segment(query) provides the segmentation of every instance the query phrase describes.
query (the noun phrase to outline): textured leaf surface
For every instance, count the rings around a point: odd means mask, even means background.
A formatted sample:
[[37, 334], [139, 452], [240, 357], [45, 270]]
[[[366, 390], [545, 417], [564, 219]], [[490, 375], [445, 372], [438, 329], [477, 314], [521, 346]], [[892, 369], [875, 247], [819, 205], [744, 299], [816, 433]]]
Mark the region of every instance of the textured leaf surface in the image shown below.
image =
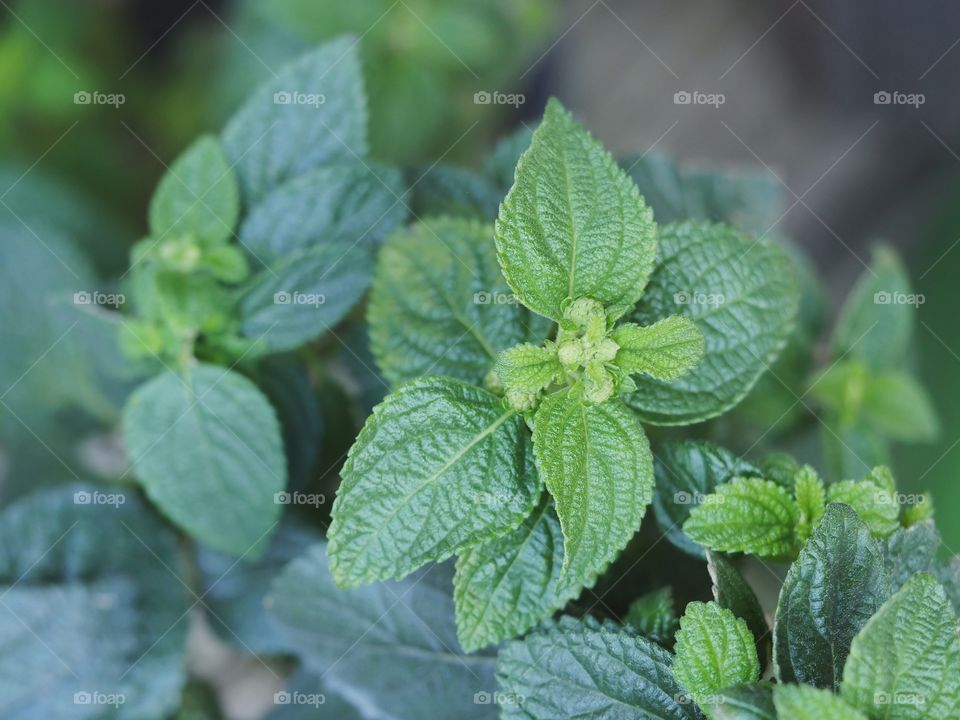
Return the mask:
[[490, 697], [494, 691], [494, 656], [464, 654], [456, 639], [453, 606], [449, 591], [449, 572], [436, 566], [400, 582], [389, 581], [351, 590], [338, 589], [330, 575], [325, 545], [317, 544], [288, 566], [274, 584], [268, 604], [293, 641], [293, 647], [308, 670], [322, 676], [326, 684], [363, 711], [363, 716], [415, 720], [437, 717], [495, 720], [498, 705], [475, 703], [477, 693]]
[[652, 377], [669, 382], [678, 379], [697, 366], [704, 354], [704, 336], [692, 320], [685, 316], [670, 316], [646, 328], [632, 323], [623, 323], [616, 328], [610, 336], [620, 347], [615, 360], [616, 364], [627, 373], [644, 373]]
[[885, 552], [885, 564], [892, 591], [896, 592], [916, 573], [934, 571], [937, 552], [942, 542], [933, 521], [927, 521], [907, 528], [900, 528], [886, 539]]
[[819, 523], [825, 511], [826, 505], [826, 494], [824, 484], [812, 467], [804, 466], [798, 470], [794, 476], [793, 487], [799, 514], [797, 533], [801, 541], [808, 539], [814, 529]]
[[644, 377], [637, 378], [638, 390], [628, 400], [644, 421], [664, 425], [689, 424], [718, 415], [737, 404], [773, 362], [788, 337], [799, 299], [791, 261], [782, 248], [741, 234], [726, 226], [691, 223], [683, 223], [660, 228], [657, 266], [631, 320], [642, 325], [649, 325], [664, 317], [680, 313], [691, 318], [706, 338], [703, 361], [690, 373], [671, 383]]
[[495, 370], [502, 384], [508, 389], [521, 389], [534, 392], [544, 389], [560, 377], [563, 369], [555, 351], [547, 348], [526, 343], [512, 347], [499, 354]]
[[150, 232], [158, 239], [191, 234], [198, 242], [214, 244], [233, 237], [239, 214], [239, 190], [236, 177], [226, 158], [218, 140], [206, 135], [194, 142], [170, 167], [163, 176], [151, 201], [149, 215]]
[[711, 580], [714, 599], [720, 607], [730, 610], [736, 616], [744, 620], [754, 639], [761, 665], [765, 667], [770, 655], [772, 636], [760, 603], [753, 590], [733, 563], [726, 557], [718, 553], [707, 551], [707, 567]]
[[[0, 662], [0, 715], [11, 720], [110, 718], [114, 720], [164, 720], [175, 708], [185, 676], [184, 667], [188, 602], [175, 534], [131, 491], [74, 485], [36, 493], [6, 508], [0, 518], [0, 641], [5, 649]], [[75, 704], [74, 693], [124, 695], [123, 705]]]
[[760, 682], [736, 685], [722, 690], [717, 693], [719, 702], [713, 707], [713, 711], [715, 720], [778, 720], [776, 710], [773, 703], [772, 685]]
[[522, 156], [517, 167], [515, 183], [500, 208], [496, 229], [498, 255], [505, 277], [523, 303], [541, 315], [560, 320], [563, 300], [591, 297], [607, 307], [632, 306], [641, 295], [651, 272], [656, 248], [655, 228], [652, 215], [632, 182], [597, 141], [578, 125], [556, 99], [551, 101], [527, 151]]
[[899, 508], [894, 494], [869, 481], [854, 481], [848, 480], [832, 484], [827, 490], [827, 498], [829, 502], [843, 503], [853, 508], [866, 523], [872, 533], [877, 537], [887, 537], [899, 527]]
[[281, 70], [254, 93], [223, 130], [223, 142], [228, 158], [235, 164], [243, 194], [248, 202], [263, 196], [286, 181], [322, 165], [340, 161], [351, 162], [366, 154], [367, 111], [359, 59], [354, 39], [343, 37], [327, 43]]
[[391, 235], [379, 254], [368, 314], [373, 352], [388, 381], [394, 385], [428, 374], [440, 374], [480, 384], [491, 369], [499, 351], [528, 340], [539, 341], [547, 335], [547, 324], [518, 303], [502, 276], [496, 258], [492, 226], [461, 219], [430, 219]]
[[829, 691], [807, 685], [788, 685], [775, 686], [773, 694], [778, 720], [867, 720], [867, 717], [857, 710], [849, 706], [843, 699]]
[[942, 588], [931, 575], [924, 573], [913, 577], [879, 609], [854, 639], [843, 673], [841, 694], [851, 704], [871, 716], [900, 720], [927, 718], [950, 718], [960, 716], [960, 640], [958, 636], [958, 621]]
[[552, 500], [545, 493], [539, 506], [516, 530], [484, 544], [468, 548], [458, 557], [454, 588], [458, 634], [464, 650], [471, 651], [523, 633], [576, 597], [583, 587], [575, 581], [562, 582], [563, 536]]
[[332, 574], [341, 586], [354, 586], [377, 579], [400, 578], [429, 561], [442, 561], [464, 548], [493, 539], [516, 528], [533, 508], [540, 494], [540, 485], [532, 466], [528, 436], [519, 416], [504, 408], [499, 398], [484, 390], [450, 379], [430, 377], [412, 382], [391, 395], [374, 410], [357, 439], [341, 472], [342, 482], [333, 507], [333, 520], [329, 532]]
[[713, 495], [705, 498], [703, 503], [693, 508], [683, 527], [685, 532], [695, 541], [710, 549], [725, 552], [743, 552], [766, 558], [794, 557], [797, 549], [795, 531], [799, 515], [795, 501], [781, 486], [761, 478], [736, 478], [729, 482], [718, 486]]
[[617, 555], [637, 531], [652, 495], [653, 481], [652, 456], [643, 429], [626, 406], [616, 400], [588, 407], [568, 391], [545, 397], [536, 414], [533, 440], [538, 472], [554, 499], [565, 539], [563, 573], [564, 580], [591, 585], [596, 577]]
[[509, 697], [522, 697], [523, 702], [501, 706], [501, 717], [505, 720], [520, 718], [531, 720], [560, 720], [564, 718], [605, 718], [611, 720], [634, 720], [640, 718], [661, 718], [665, 720], [693, 720], [696, 716], [692, 705], [678, 703], [682, 690], [670, 672], [671, 654], [652, 642], [633, 634], [592, 627], [565, 616], [554, 626], [527, 636], [524, 640], [511, 642], [501, 650], [496, 668], [500, 690]]
[[172, 373], [163, 374], [138, 389], [127, 402], [123, 424], [127, 449], [136, 477], [154, 503], [185, 531], [212, 548], [234, 556], [256, 557], [254, 546], [275, 528], [281, 507], [274, 503], [274, 495], [286, 485], [286, 467], [279, 427], [272, 407], [256, 386], [238, 373], [210, 365], [194, 366], [183, 378]]
[[241, 225], [239, 239], [243, 246], [260, 260], [270, 263], [277, 258], [305, 251], [317, 245], [332, 245], [342, 247], [341, 253], [352, 245], [373, 246], [403, 221], [407, 211], [400, 199], [404, 191], [400, 174], [393, 169], [353, 162], [318, 168], [281, 185], [253, 206]]
[[704, 558], [704, 549], [688, 537], [682, 530], [683, 524], [689, 516], [691, 509], [697, 505], [719, 485], [736, 476], [760, 475], [760, 471], [750, 463], [739, 458], [728, 450], [704, 441], [687, 440], [664, 444], [656, 454], [655, 471], [656, 479], [654, 501], [654, 508], [658, 522], [667, 539], [681, 549], [697, 557]]
[[716, 603], [690, 602], [681, 618], [674, 649], [676, 655], [672, 670], [679, 683], [709, 717], [713, 717], [712, 707], [719, 704], [718, 691], [728, 687], [757, 680], [760, 672], [754, 639], [744, 621]]
[[242, 333], [256, 343], [259, 350], [278, 351], [296, 348], [335, 326], [360, 299], [369, 285], [372, 256], [367, 247], [321, 244], [304, 251], [284, 256], [257, 274], [244, 287], [237, 302]]
[[674, 601], [672, 589], [668, 586], [642, 596], [631, 602], [624, 620], [626, 624], [634, 628], [648, 638], [662, 645], [668, 646], [672, 644], [678, 621], [674, 607]]
[[832, 690], [839, 686], [842, 670], [853, 638], [890, 594], [884, 569], [882, 551], [866, 525], [851, 507], [832, 503], [827, 508], [824, 518], [790, 569], [780, 594], [774, 629], [774, 656], [778, 679], [782, 682], [800, 682]]

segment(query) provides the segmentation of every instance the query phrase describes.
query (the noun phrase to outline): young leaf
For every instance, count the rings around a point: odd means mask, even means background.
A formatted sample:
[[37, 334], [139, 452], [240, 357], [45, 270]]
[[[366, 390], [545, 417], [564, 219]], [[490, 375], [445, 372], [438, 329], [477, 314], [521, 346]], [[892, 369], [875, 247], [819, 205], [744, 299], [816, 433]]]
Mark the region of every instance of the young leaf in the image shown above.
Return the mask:
[[653, 481], [652, 457], [643, 429], [626, 406], [616, 399], [589, 407], [568, 390], [545, 397], [535, 416], [533, 439], [538, 474], [554, 498], [565, 539], [563, 573], [564, 581], [588, 585], [620, 552], [638, 529], [652, 495]]
[[215, 245], [233, 237], [239, 214], [239, 190], [236, 177], [226, 158], [218, 140], [211, 136], [204, 136], [193, 143], [170, 167], [163, 176], [151, 201], [149, 212], [149, 223], [152, 236], [157, 239], [187, 235], [193, 236], [200, 244]]
[[794, 531], [799, 518], [799, 512], [795, 502], [781, 486], [761, 478], [737, 478], [728, 483], [719, 485], [713, 494], [691, 510], [690, 516], [683, 526], [685, 532], [695, 541], [710, 549], [725, 552], [743, 552], [766, 558], [795, 557], [797, 546]]
[[892, 439], [904, 442], [928, 442], [935, 440], [940, 428], [936, 412], [930, 398], [923, 386], [907, 373], [894, 371], [870, 377], [865, 387], [862, 402], [862, 411], [864, 422], [877, 432]]
[[656, 481], [655, 485], [654, 508], [659, 525], [666, 534], [667, 539], [680, 549], [696, 557], [705, 558], [704, 549], [693, 541], [683, 532], [682, 527], [692, 508], [699, 504], [721, 484], [736, 476], [760, 475], [760, 471], [753, 465], [723, 448], [704, 441], [686, 440], [664, 444], [657, 453], [655, 465]]
[[366, 154], [367, 109], [356, 42], [347, 36], [326, 43], [283, 69], [256, 91], [227, 125], [222, 136], [226, 154], [237, 170], [243, 195], [249, 204], [287, 181], [322, 165], [343, 161], [352, 162]]
[[682, 690], [670, 672], [671, 654], [658, 645], [641, 637], [579, 622], [564, 616], [557, 624], [506, 645], [500, 652], [497, 665], [498, 685], [507, 698], [519, 698], [522, 702], [501, 705], [501, 717], [505, 720], [543, 720], [574, 717], [625, 720], [632, 718], [668, 718], [679, 720], [694, 720], [697, 715], [693, 706], [682, 702]]
[[790, 569], [780, 594], [774, 629], [774, 659], [779, 682], [799, 682], [827, 689], [837, 689], [852, 639], [890, 594], [884, 569], [882, 551], [866, 525], [851, 507], [840, 504], [829, 504], [822, 520]]
[[458, 559], [454, 584], [458, 639], [468, 653], [523, 633], [576, 597], [583, 587], [577, 582], [562, 582], [563, 536], [552, 500], [545, 493], [539, 506], [516, 530], [486, 543], [466, 548]]
[[717, 703], [713, 706], [714, 720], [778, 720], [776, 710], [773, 703], [773, 685], [763, 682], [736, 685], [722, 690], [717, 693]]
[[401, 175], [395, 170], [376, 165], [351, 162], [314, 169], [279, 186], [253, 205], [242, 224], [239, 233], [239, 242], [257, 259], [270, 265], [282, 258], [309, 250], [318, 244], [342, 247], [341, 253], [354, 244], [366, 247], [374, 246], [405, 219], [407, 210], [401, 200], [404, 189]]
[[672, 589], [668, 586], [637, 598], [630, 604], [627, 614], [624, 619], [625, 623], [653, 641], [665, 646], [672, 644], [674, 635], [678, 625], [678, 619], [675, 611]]
[[882, 247], [875, 250], [869, 271], [864, 271], [843, 306], [833, 338], [833, 350], [836, 357], [847, 356], [861, 360], [874, 369], [897, 367], [905, 357], [913, 329], [916, 305], [907, 301], [913, 296], [909, 278], [900, 260], [891, 248]]
[[276, 580], [266, 602], [285, 632], [303, 665], [364, 710], [364, 717], [434, 718], [439, 707], [449, 716], [495, 720], [495, 705], [485, 714], [476, 699], [491, 696], [494, 690], [495, 658], [489, 655], [466, 655], [458, 645], [449, 590], [449, 573], [435, 566], [401, 582], [385, 582], [350, 590], [339, 590], [331, 576], [324, 544], [311, 546], [302, 557], [290, 563]]
[[719, 415], [738, 403], [773, 362], [788, 338], [799, 299], [791, 261], [780, 247], [740, 234], [728, 226], [690, 223], [661, 227], [659, 234], [659, 262], [631, 321], [645, 326], [678, 312], [692, 319], [705, 337], [704, 359], [692, 372], [671, 383], [643, 376], [636, 378], [638, 390], [627, 400], [645, 422], [662, 425], [681, 425], [697, 422]]
[[926, 521], [907, 528], [900, 528], [886, 539], [885, 552], [885, 564], [892, 591], [896, 592], [914, 575], [921, 572], [932, 572], [936, 565], [936, 556], [941, 544], [941, 540], [933, 521]]
[[544, 389], [560, 377], [563, 368], [554, 349], [524, 343], [505, 350], [498, 355], [495, 370], [500, 381], [508, 391], [517, 390], [535, 393]]
[[202, 364], [189, 369], [183, 377], [168, 371], [139, 388], [129, 399], [124, 413], [123, 426], [128, 455], [137, 478], [153, 502], [170, 518], [196, 539], [228, 555], [256, 558], [262, 550], [256, 547], [276, 526], [280, 510], [273, 497], [286, 485], [286, 467], [279, 426], [273, 408], [257, 387], [238, 373], [216, 366]]
[[445, 375], [480, 385], [491, 369], [499, 351], [527, 340], [538, 342], [547, 335], [546, 322], [519, 305], [501, 274], [496, 258], [492, 227], [478, 222], [460, 219], [439, 218], [427, 220], [390, 236], [379, 253], [368, 313], [373, 352], [382, 371], [393, 386], [429, 373]]
[[831, 485], [827, 491], [828, 502], [844, 503], [855, 509], [876, 537], [887, 537], [899, 527], [899, 507], [893, 494], [869, 481], [858, 481], [846, 480]]
[[960, 640], [957, 635], [957, 617], [951, 608], [943, 589], [930, 574], [921, 573], [908, 580], [899, 591], [884, 604], [855, 637], [844, 670], [840, 693], [846, 701], [871, 716], [898, 720], [957, 717], [960, 712]]
[[341, 472], [342, 482], [335, 500], [328, 537], [332, 576], [341, 587], [352, 587], [378, 579], [401, 578], [429, 561], [442, 561], [466, 547], [491, 540], [516, 528], [534, 507], [542, 488], [532, 467], [528, 437], [520, 419], [513, 411], [505, 410], [499, 398], [484, 390], [448, 378], [426, 377], [403, 386], [376, 408], [360, 433]]
[[654, 378], [669, 382], [678, 379], [697, 366], [704, 354], [704, 335], [690, 318], [683, 316], [671, 316], [645, 327], [631, 323], [622, 323], [611, 334], [611, 338], [620, 346], [614, 363], [627, 374], [644, 373]]
[[713, 584], [712, 589], [714, 599], [720, 607], [727, 609], [746, 622], [748, 628], [756, 643], [757, 653], [762, 665], [765, 667], [770, 655], [771, 633], [761, 606], [753, 590], [733, 563], [726, 556], [707, 550], [707, 569]]
[[826, 494], [823, 482], [812, 467], [808, 465], [798, 469], [793, 482], [793, 487], [796, 501], [799, 511], [799, 518], [797, 528], [797, 533], [802, 543], [807, 540], [821, 520], [826, 508]]
[[672, 669], [673, 675], [709, 718], [713, 716], [713, 707], [719, 703], [716, 693], [724, 688], [757, 680], [760, 672], [754, 640], [745, 622], [716, 603], [690, 602], [680, 620], [680, 629], [677, 633], [674, 651], [676, 656]]
[[[186, 570], [178, 551], [176, 534], [143, 502], [135, 488], [76, 485], [62, 486], [30, 495], [5, 508], [0, 516], [0, 569], [0, 637], [4, 650], [0, 663], [0, 692], [4, 717], [13, 720], [72, 720], [76, 718], [109, 717], [160, 720], [173, 712], [185, 679], [185, 659], [189, 609]], [[114, 715], [117, 708], [91, 705], [79, 705], [77, 695], [90, 697], [93, 692], [123, 697], [122, 712]]]
[[841, 698], [826, 690], [806, 685], [785, 684], [776, 686], [773, 691], [773, 698], [779, 720], [868, 720], [867, 716], [850, 706]]
[[542, 123], [534, 133], [530, 147], [522, 156], [516, 169], [516, 181], [501, 206], [496, 226], [497, 253], [505, 278], [522, 302], [536, 312], [559, 321], [561, 317], [564, 300], [591, 297], [607, 308], [632, 306], [642, 293], [653, 266], [656, 249], [656, 232], [652, 214], [634, 185], [603, 147], [587, 133], [555, 99], [549, 101]]

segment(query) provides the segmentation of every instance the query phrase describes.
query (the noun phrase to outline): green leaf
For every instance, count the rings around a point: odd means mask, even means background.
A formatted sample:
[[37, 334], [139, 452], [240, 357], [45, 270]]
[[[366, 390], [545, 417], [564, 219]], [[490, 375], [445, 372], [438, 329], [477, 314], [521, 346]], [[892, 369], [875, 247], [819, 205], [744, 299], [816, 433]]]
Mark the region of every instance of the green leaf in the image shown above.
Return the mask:
[[373, 352], [388, 381], [394, 385], [428, 374], [441, 374], [480, 385], [492, 367], [498, 352], [526, 340], [541, 341], [547, 334], [546, 322], [519, 305], [501, 274], [496, 260], [492, 226], [462, 219], [439, 218], [427, 220], [390, 236], [379, 253], [368, 313]]
[[350, 590], [338, 589], [330, 573], [325, 545], [320, 543], [310, 547], [302, 557], [290, 563], [275, 582], [267, 603], [291, 640], [293, 648], [307, 671], [323, 677], [325, 684], [346, 696], [369, 717], [390, 717], [399, 720], [419, 720], [436, 716], [438, 707], [448, 716], [496, 720], [496, 705], [482, 707], [475, 702], [494, 693], [495, 656], [466, 654], [460, 649], [456, 635], [448, 572], [436, 566], [400, 582], [384, 582]]
[[519, 390], [536, 393], [548, 387], [562, 375], [563, 368], [554, 349], [525, 343], [505, 350], [498, 355], [495, 369], [500, 381], [507, 390]]
[[652, 215], [633, 184], [602, 146], [587, 133], [555, 99], [549, 100], [543, 120], [517, 167], [516, 181], [501, 206], [496, 226], [497, 253], [505, 277], [522, 302], [536, 312], [559, 321], [562, 316], [562, 305], [566, 299], [593, 298], [608, 308], [633, 306], [642, 293], [652, 269], [656, 247], [655, 228]]
[[251, 340], [260, 351], [277, 352], [296, 348], [335, 326], [361, 298], [369, 285], [372, 259], [370, 250], [365, 247], [321, 244], [302, 252], [285, 256], [250, 279], [241, 290], [237, 305], [243, 335]]
[[668, 718], [679, 720], [695, 720], [694, 706], [680, 702], [682, 691], [670, 672], [671, 654], [653, 642], [626, 632], [618, 632], [585, 624], [564, 616], [557, 624], [506, 645], [500, 652], [497, 667], [498, 685], [507, 698], [523, 699], [520, 703], [503, 704], [500, 711], [503, 719], [543, 720], [574, 717], [625, 720], [636, 718]]
[[757, 681], [760, 671], [754, 640], [745, 622], [715, 602], [690, 602], [681, 618], [674, 649], [676, 657], [672, 669], [673, 675], [709, 718], [714, 716], [713, 707], [719, 704], [718, 691], [730, 686]]
[[719, 606], [729, 610], [745, 622], [756, 643], [757, 654], [764, 668], [769, 660], [772, 637], [762, 607], [753, 590], [730, 559], [719, 553], [707, 551], [707, 568], [711, 579], [714, 599]]
[[756, 467], [723, 448], [704, 441], [686, 440], [668, 443], [661, 447], [656, 455], [654, 507], [658, 523], [669, 541], [682, 550], [696, 557], [705, 558], [704, 549], [692, 540], [683, 532], [682, 527], [692, 508], [699, 504], [721, 484], [736, 476], [760, 475], [760, 471]]
[[236, 177], [226, 158], [218, 140], [211, 136], [203, 136], [192, 144], [168, 169], [161, 179], [150, 204], [149, 215], [150, 231], [155, 239], [190, 235], [202, 244], [211, 245], [221, 243], [233, 237], [239, 214], [239, 190]]
[[793, 485], [796, 502], [800, 513], [797, 528], [797, 533], [801, 542], [805, 542], [810, 536], [822, 518], [826, 507], [826, 491], [822, 480], [811, 466], [807, 465], [799, 469], [796, 474]]
[[624, 620], [625, 624], [629, 625], [645, 636], [659, 644], [666, 646], [672, 644], [674, 635], [678, 625], [678, 619], [675, 611], [672, 589], [668, 586], [642, 596], [631, 602]]
[[626, 545], [638, 529], [652, 495], [653, 485], [653, 465], [648, 442], [641, 426], [626, 406], [617, 399], [588, 407], [569, 390], [546, 397], [535, 414], [533, 440], [538, 473], [553, 497], [565, 538], [563, 570], [564, 581], [590, 585]]
[[644, 373], [654, 378], [669, 382], [678, 379], [696, 367], [704, 353], [704, 335], [690, 318], [683, 316], [671, 316], [645, 327], [630, 323], [620, 324], [611, 334], [611, 338], [620, 346], [615, 359], [616, 365], [626, 373]]
[[907, 373], [894, 371], [880, 374], [869, 379], [864, 390], [862, 409], [863, 421], [875, 431], [887, 437], [904, 442], [929, 442], [935, 440], [939, 432], [939, 424], [936, 412], [929, 396], [923, 386]]
[[833, 352], [836, 357], [846, 356], [861, 360], [874, 369], [897, 368], [905, 359], [913, 331], [915, 313], [922, 297], [913, 294], [909, 278], [900, 260], [891, 248], [881, 247], [876, 249], [869, 270], [865, 270], [843, 305], [833, 338]]
[[412, 207], [414, 215], [418, 217], [445, 215], [474, 218], [480, 220], [492, 220], [496, 218], [499, 205], [507, 189], [500, 191], [488, 178], [469, 169], [454, 166], [438, 164], [431, 167], [416, 168], [411, 174], [413, 189]]
[[129, 399], [124, 413], [123, 428], [128, 454], [137, 479], [153, 502], [182, 529], [212, 548], [234, 556], [257, 557], [262, 550], [254, 547], [276, 527], [281, 507], [274, 503], [274, 495], [286, 485], [286, 469], [279, 426], [273, 408], [255, 385], [237, 373], [215, 366], [202, 364], [189, 369], [183, 377], [168, 371], [139, 388]]
[[484, 164], [485, 173], [492, 179], [500, 193], [501, 199], [509, 190], [515, 180], [516, 167], [522, 154], [529, 148], [535, 128], [531, 127], [528, 123], [523, 123], [510, 134], [500, 139], [496, 144]]
[[759, 682], [738, 685], [723, 689], [717, 693], [718, 703], [713, 706], [714, 720], [778, 720], [776, 711], [773, 702], [773, 687], [770, 683]]
[[774, 657], [777, 677], [781, 683], [799, 682], [829, 689], [837, 689], [852, 639], [890, 594], [884, 569], [882, 551], [866, 525], [851, 507], [839, 504], [829, 504], [822, 520], [790, 569], [780, 594], [774, 629]]
[[806, 685], [788, 685], [777, 685], [772, 692], [778, 720], [868, 720], [866, 716], [850, 706], [841, 698], [826, 690]]
[[320, 166], [341, 161], [353, 162], [366, 154], [367, 109], [356, 42], [347, 36], [326, 43], [281, 70], [254, 93], [227, 125], [221, 137], [230, 162], [235, 165], [244, 197], [249, 204], [286, 182]]
[[[186, 570], [179, 555], [176, 535], [147, 507], [135, 490], [76, 484], [35, 493], [5, 508], [0, 518], [0, 641], [5, 649], [0, 663], [0, 703], [3, 717], [11, 720], [101, 718], [164, 720], [175, 710], [186, 677], [184, 668], [189, 609]], [[74, 693], [98, 694], [100, 704], [77, 705]], [[116, 707], [105, 705], [110, 696], [123, 696], [123, 704]]]
[[790, 492], [794, 493], [797, 473], [801, 470], [801, 466], [793, 456], [782, 452], [775, 452], [765, 456], [760, 464], [762, 476], [780, 485]]
[[866, 523], [873, 535], [880, 538], [890, 536], [899, 526], [899, 508], [895, 495], [887, 490], [880, 488], [872, 482], [847, 480], [832, 484], [827, 490], [827, 498], [829, 502], [843, 503], [852, 507]]
[[840, 693], [846, 701], [871, 716], [897, 720], [957, 717], [960, 712], [960, 640], [957, 635], [958, 622], [943, 589], [931, 575], [924, 573], [913, 577], [883, 605], [855, 637], [844, 671]]
[[660, 228], [658, 263], [642, 299], [630, 320], [645, 326], [678, 312], [692, 319], [705, 336], [704, 360], [692, 372], [670, 383], [647, 377], [637, 377], [638, 391], [627, 400], [645, 422], [661, 425], [680, 425], [698, 422], [719, 415], [737, 404], [769, 368], [787, 340], [797, 308], [798, 294], [791, 261], [781, 247], [743, 235], [724, 225], [685, 223]]
[[725, 552], [744, 552], [764, 558], [793, 558], [798, 550], [794, 530], [799, 519], [799, 512], [795, 502], [781, 486], [761, 478], [736, 478], [728, 483], [719, 485], [713, 494], [704, 499], [703, 503], [693, 508], [683, 528], [691, 539], [710, 549]]
[[577, 582], [563, 582], [561, 578], [563, 559], [563, 536], [552, 500], [545, 493], [538, 507], [516, 530], [486, 543], [466, 548], [458, 559], [454, 584], [458, 638], [468, 653], [523, 633], [576, 597], [583, 587]]
[[934, 571], [936, 564], [936, 556], [942, 542], [933, 522], [929, 520], [907, 528], [900, 528], [886, 539], [885, 552], [885, 565], [892, 591], [896, 592], [916, 573]]
[[447, 378], [427, 377], [405, 385], [377, 406], [358, 437], [341, 472], [342, 482], [336, 497], [329, 534], [332, 575], [340, 586], [351, 587], [378, 579], [401, 578], [427, 562], [443, 560], [469, 546], [488, 541], [515, 529], [536, 505], [541, 486], [532, 467], [528, 437], [519, 416], [503, 407], [499, 398], [484, 390]]
[[341, 254], [354, 244], [366, 247], [375, 246], [391, 231], [405, 220], [407, 210], [400, 199], [404, 191], [402, 178], [396, 170], [376, 165], [369, 165], [354, 161], [315, 169], [282, 184], [253, 205], [240, 228], [238, 241], [256, 258], [264, 263], [271, 264], [282, 258], [303, 252], [320, 245], [330, 245], [340, 248]]

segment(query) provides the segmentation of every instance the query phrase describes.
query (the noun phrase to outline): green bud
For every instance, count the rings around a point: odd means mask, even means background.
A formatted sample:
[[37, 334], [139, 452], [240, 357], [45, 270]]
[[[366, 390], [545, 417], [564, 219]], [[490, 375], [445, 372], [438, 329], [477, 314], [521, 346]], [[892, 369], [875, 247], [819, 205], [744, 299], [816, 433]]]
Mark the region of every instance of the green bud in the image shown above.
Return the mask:
[[557, 351], [558, 358], [563, 366], [570, 367], [577, 367], [583, 362], [583, 346], [579, 340], [567, 340], [560, 344]]

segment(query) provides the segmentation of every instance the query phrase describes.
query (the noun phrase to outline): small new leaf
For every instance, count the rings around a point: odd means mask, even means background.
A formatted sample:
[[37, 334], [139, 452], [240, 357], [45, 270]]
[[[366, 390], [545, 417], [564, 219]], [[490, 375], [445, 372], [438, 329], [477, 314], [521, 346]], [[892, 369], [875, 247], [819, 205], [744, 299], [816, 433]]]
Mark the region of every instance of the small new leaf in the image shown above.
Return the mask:
[[799, 517], [799, 511], [793, 498], [778, 484], [759, 478], [738, 478], [717, 487], [715, 492], [691, 511], [689, 519], [684, 523], [684, 531], [695, 541], [710, 549], [725, 552], [742, 552], [773, 559], [795, 557], [797, 550], [795, 530]]
[[[494, 370], [506, 391], [508, 399], [517, 393], [537, 394], [559, 379], [563, 371], [555, 347], [542, 347], [527, 343], [505, 350], [499, 354]], [[518, 407], [522, 410], [532, 409], [525, 407]]]
[[867, 480], [856, 481], [846, 480], [831, 485], [827, 491], [828, 502], [844, 503], [852, 507], [866, 523], [873, 535], [880, 538], [890, 536], [899, 526], [899, 509], [894, 494]]
[[704, 336], [691, 318], [684, 316], [671, 316], [646, 327], [631, 323], [620, 324], [611, 335], [611, 339], [620, 346], [614, 361], [620, 369], [627, 373], [642, 373], [667, 382], [680, 378], [698, 365], [704, 354]]
[[825, 511], [826, 505], [826, 494], [823, 482], [811, 466], [805, 465], [796, 473], [793, 483], [795, 498], [800, 513], [797, 528], [797, 534], [801, 542], [805, 542], [819, 523]]
[[660, 644], [667, 646], [672, 643], [674, 634], [678, 625], [672, 590], [668, 586], [642, 596], [631, 602], [624, 620], [627, 625], [631, 626], [642, 634]]
[[691, 602], [680, 620], [680, 630], [676, 633], [675, 659], [672, 669], [674, 676], [684, 689], [697, 703], [708, 717], [713, 717], [712, 707], [716, 702], [718, 691], [730, 686], [757, 680], [760, 668], [753, 638], [745, 622], [716, 603]]

